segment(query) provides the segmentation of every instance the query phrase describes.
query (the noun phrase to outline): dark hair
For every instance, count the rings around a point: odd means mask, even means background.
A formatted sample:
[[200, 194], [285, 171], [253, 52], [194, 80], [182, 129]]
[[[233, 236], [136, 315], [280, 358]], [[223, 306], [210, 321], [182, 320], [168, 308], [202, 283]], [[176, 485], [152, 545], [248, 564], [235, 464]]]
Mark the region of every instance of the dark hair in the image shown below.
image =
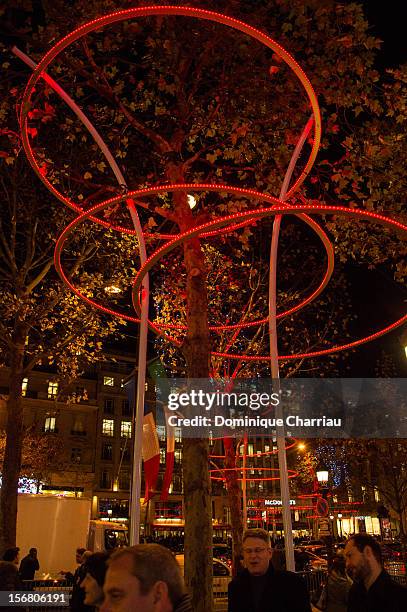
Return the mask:
[[84, 548], [80, 547], [76, 549], [76, 554], [79, 555], [83, 555], [84, 551], [85, 553], [86, 548]]
[[0, 591], [9, 591], [16, 590], [18, 583], [18, 571], [17, 567], [14, 563], [7, 561], [0, 561]]
[[30, 548], [29, 553], [31, 555], [35, 553], [35, 554], [37, 553], [37, 549], [35, 548]]
[[156, 582], [161, 581], [166, 582], [168, 589], [169, 598], [174, 607], [179, 602], [185, 593], [184, 583], [180, 568], [174, 556], [170, 550], [158, 544], [139, 544], [131, 547], [117, 549], [111, 556], [109, 560], [109, 566], [115, 561], [125, 556], [130, 556], [132, 560], [132, 575], [136, 576], [140, 582], [140, 593], [144, 595], [148, 594], [154, 586]]
[[101, 587], [103, 586], [107, 569], [107, 565], [106, 562], [109, 557], [109, 553], [105, 552], [97, 552], [90, 555], [83, 564], [84, 574], [89, 573], [97, 582]]
[[13, 562], [17, 556], [19, 552], [20, 549], [17, 547], [11, 547], [6, 550], [3, 555], [3, 559], [4, 561]]
[[380, 545], [376, 539], [372, 536], [367, 534], [361, 533], [351, 535], [348, 539], [349, 542], [353, 542], [356, 548], [361, 552], [363, 552], [366, 546], [370, 547], [375, 558], [380, 565], [382, 565], [382, 553]]
[[332, 565], [331, 569], [340, 575], [344, 577], [346, 576], [346, 563], [344, 558], [343, 557], [335, 556], [332, 561]]
[[272, 546], [270, 535], [266, 530], [259, 528], [255, 528], [251, 529], [248, 529], [244, 531], [242, 540], [243, 544], [247, 538], [257, 538], [262, 540], [266, 543], [268, 547]]

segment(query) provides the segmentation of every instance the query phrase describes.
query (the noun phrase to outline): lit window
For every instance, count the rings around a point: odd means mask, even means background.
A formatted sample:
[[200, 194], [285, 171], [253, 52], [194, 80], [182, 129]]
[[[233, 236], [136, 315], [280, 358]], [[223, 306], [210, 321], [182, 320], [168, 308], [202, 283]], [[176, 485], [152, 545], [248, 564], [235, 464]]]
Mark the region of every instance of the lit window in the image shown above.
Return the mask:
[[249, 444], [247, 445], [248, 455], [251, 456], [252, 456], [254, 451], [254, 446], [253, 444]]
[[44, 431], [47, 432], [55, 432], [56, 430], [56, 418], [53, 416], [47, 416], [45, 420], [44, 427]]
[[131, 436], [131, 422], [129, 421], [122, 421], [121, 424], [121, 436], [124, 437], [130, 438]]
[[27, 392], [28, 384], [28, 378], [23, 378], [22, 382], [21, 393], [22, 396], [25, 397]]
[[264, 448], [265, 452], [269, 452], [270, 451], [270, 447], [269, 445], [265, 445]]
[[163, 447], [161, 447], [160, 450], [160, 462], [161, 464], [165, 464], [166, 460], [166, 449]]
[[114, 377], [108, 376], [104, 376], [103, 378], [103, 382], [104, 386], [114, 386]]
[[165, 426], [159, 425], [158, 424], [156, 428], [158, 439], [162, 441], [163, 441], [166, 439]]
[[174, 436], [175, 440], [175, 442], [181, 442], [182, 440], [182, 432], [181, 428], [175, 428]]
[[182, 459], [182, 450], [180, 449], [175, 449], [174, 453], [174, 457], [175, 463], [181, 463]]
[[374, 491], [374, 496], [375, 502], [380, 502], [380, 495], [379, 491], [375, 486]]
[[145, 391], [148, 391], [148, 382], [145, 382]]
[[58, 382], [49, 382], [48, 385], [48, 399], [56, 399], [58, 392]]
[[114, 420], [112, 419], [103, 419], [102, 426], [102, 433], [103, 435], [112, 436], [114, 435]]

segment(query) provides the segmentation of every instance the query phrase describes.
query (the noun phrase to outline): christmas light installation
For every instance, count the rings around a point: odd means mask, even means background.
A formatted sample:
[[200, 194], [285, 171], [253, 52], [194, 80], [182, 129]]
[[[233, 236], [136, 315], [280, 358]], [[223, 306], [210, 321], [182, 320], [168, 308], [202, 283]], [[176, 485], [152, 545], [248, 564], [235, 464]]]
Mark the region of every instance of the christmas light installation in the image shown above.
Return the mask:
[[[92, 306], [106, 313], [134, 322], [139, 322], [140, 304], [139, 291], [149, 271], [160, 258], [193, 237], [209, 239], [220, 233], [226, 234], [267, 217], [291, 214], [298, 216], [314, 230], [324, 245], [327, 255], [327, 268], [318, 288], [291, 309], [277, 314], [275, 318], [293, 314], [317, 297], [327, 285], [333, 271], [333, 249], [324, 230], [308, 214], [346, 216], [357, 220], [361, 219], [378, 222], [405, 234], [407, 227], [395, 220], [367, 211], [337, 206], [328, 206], [312, 203], [297, 205], [287, 203], [308, 175], [317, 155], [321, 135], [320, 112], [314, 91], [306, 75], [292, 56], [275, 41], [262, 32], [237, 19], [208, 10], [179, 6], [149, 6], [117, 11], [84, 24], [57, 43], [44, 57], [34, 70], [25, 90], [21, 107], [20, 121], [23, 145], [29, 162], [40, 179], [56, 198], [77, 212], [78, 216], [61, 235], [55, 248], [55, 265], [62, 279], [78, 296]], [[111, 24], [149, 16], [164, 16], [169, 15], [180, 16], [215, 22], [239, 31], [256, 40], [275, 52], [289, 66], [305, 89], [312, 111], [312, 117], [309, 123], [314, 129], [311, 151], [303, 169], [291, 187], [287, 184], [283, 195], [278, 199], [253, 190], [224, 185], [198, 184], [172, 184], [135, 190], [110, 199], [84, 212], [80, 204], [65, 196], [48, 179], [31, 146], [29, 134], [29, 116], [36, 84], [41, 78], [50, 83], [46, 70], [59, 54], [74, 42], [91, 33]], [[138, 316], [130, 316], [99, 304], [83, 295], [66, 276], [61, 264], [61, 252], [68, 237], [77, 226], [88, 219], [108, 229], [138, 236], [138, 231], [110, 223], [96, 215], [113, 204], [124, 202], [130, 207], [137, 207], [136, 200], [160, 193], [183, 191], [191, 197], [199, 190], [222, 192], [244, 195], [246, 198], [265, 201], [269, 206], [215, 219], [177, 236], [161, 234], [144, 233], [143, 238], [149, 237], [168, 241], [151, 253], [148, 258], [141, 258], [142, 265], [134, 280], [132, 295], [133, 305]], [[380, 330], [356, 341], [319, 351], [278, 356], [278, 360], [301, 359], [325, 355], [348, 349], [377, 338], [405, 322], [407, 315]], [[153, 331], [180, 346], [180, 340], [167, 334], [166, 330], [186, 330], [184, 326], [173, 324], [157, 324], [150, 320], [149, 325]], [[213, 356], [248, 361], [270, 361], [270, 356], [247, 355], [213, 351]], [[210, 326], [212, 333], [232, 329], [240, 330], [268, 322], [270, 317], [242, 324]], [[86, 118], [82, 117], [82, 121], [86, 126]]]

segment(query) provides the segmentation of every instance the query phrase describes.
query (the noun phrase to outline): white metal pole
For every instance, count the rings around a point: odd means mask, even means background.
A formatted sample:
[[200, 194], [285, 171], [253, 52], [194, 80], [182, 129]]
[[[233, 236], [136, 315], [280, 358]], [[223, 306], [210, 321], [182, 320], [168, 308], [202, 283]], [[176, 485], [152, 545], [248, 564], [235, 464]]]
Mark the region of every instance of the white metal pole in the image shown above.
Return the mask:
[[[277, 257], [279, 234], [282, 216], [277, 214], [274, 218], [270, 253], [269, 286], [269, 325], [270, 359], [271, 377], [273, 381], [277, 381], [278, 388], [272, 390], [280, 392], [278, 353], [276, 307], [277, 283]], [[292, 527], [289, 486], [285, 445], [285, 427], [277, 428], [277, 442], [282, 510], [283, 526], [284, 530], [286, 566], [288, 570], [295, 571], [294, 548]], [[295, 148], [285, 175], [279, 197], [280, 200], [284, 201], [294, 169], [299, 157], [300, 153], [313, 124], [313, 116], [308, 121]], [[276, 408], [276, 418], [282, 419], [283, 415], [281, 403]]]
[[[149, 292], [149, 279], [148, 274], [144, 278], [142, 286], [138, 360], [138, 369], [136, 395], [136, 408], [133, 421], [134, 439], [131, 495], [130, 514], [130, 544], [139, 543], [140, 521], [142, 439], [144, 410], [145, 382], [148, 324]], [[68, 105], [87, 129], [101, 150], [112, 170], [119, 184], [123, 189], [127, 189], [127, 183], [118, 165], [105, 142], [88, 118], [70, 96], [46, 73], [42, 73], [42, 77], [52, 88]], [[127, 198], [126, 203], [138, 238], [141, 266], [145, 263], [147, 257], [144, 237], [136, 207], [133, 200]], [[37, 65], [32, 59], [14, 45], [12, 52], [31, 68], [35, 69]]]

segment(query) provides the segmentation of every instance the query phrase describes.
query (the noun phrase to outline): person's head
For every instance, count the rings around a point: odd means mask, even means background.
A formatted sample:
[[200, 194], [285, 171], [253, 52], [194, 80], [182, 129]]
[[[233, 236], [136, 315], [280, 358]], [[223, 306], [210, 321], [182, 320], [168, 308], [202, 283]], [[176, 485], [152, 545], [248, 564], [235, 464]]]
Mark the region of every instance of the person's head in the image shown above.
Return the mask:
[[171, 551], [157, 544], [140, 544], [135, 546], [120, 549], [113, 553], [109, 559], [104, 588], [105, 599], [101, 607], [101, 612], [132, 612], [136, 610], [140, 612], [172, 612], [186, 591], [180, 569]]
[[29, 553], [29, 555], [33, 557], [37, 557], [37, 549], [35, 548], [30, 548]]
[[9, 548], [5, 551], [3, 556], [3, 560], [6, 561], [16, 564], [18, 564], [19, 560], [19, 548], [17, 547], [12, 547], [10, 548]]
[[91, 606], [99, 606], [102, 602], [104, 597], [103, 590], [103, 586], [107, 569], [107, 565], [106, 563], [109, 556], [107, 552], [98, 552], [92, 554], [84, 561], [83, 566], [85, 576], [80, 585], [85, 591], [85, 597], [84, 604]]
[[76, 555], [76, 561], [78, 564], [82, 562], [82, 557], [86, 549], [80, 547], [76, 549], [75, 557]]
[[255, 576], [264, 575], [268, 570], [272, 554], [272, 549], [270, 536], [268, 532], [263, 529], [247, 529], [243, 535], [243, 558], [245, 566], [251, 575]]
[[376, 574], [381, 571], [382, 565], [382, 557], [380, 545], [375, 538], [366, 534], [354, 534], [348, 540], [344, 550], [344, 554], [346, 565], [346, 570], [353, 580], [358, 581], [368, 581], [371, 576]]
[[16, 564], [8, 561], [0, 561], [0, 591], [11, 591], [16, 589], [17, 582], [18, 576], [18, 570]]
[[341, 577], [346, 578], [346, 567], [345, 560], [343, 556], [335, 556], [332, 561], [331, 571], [336, 573], [337, 575]]

